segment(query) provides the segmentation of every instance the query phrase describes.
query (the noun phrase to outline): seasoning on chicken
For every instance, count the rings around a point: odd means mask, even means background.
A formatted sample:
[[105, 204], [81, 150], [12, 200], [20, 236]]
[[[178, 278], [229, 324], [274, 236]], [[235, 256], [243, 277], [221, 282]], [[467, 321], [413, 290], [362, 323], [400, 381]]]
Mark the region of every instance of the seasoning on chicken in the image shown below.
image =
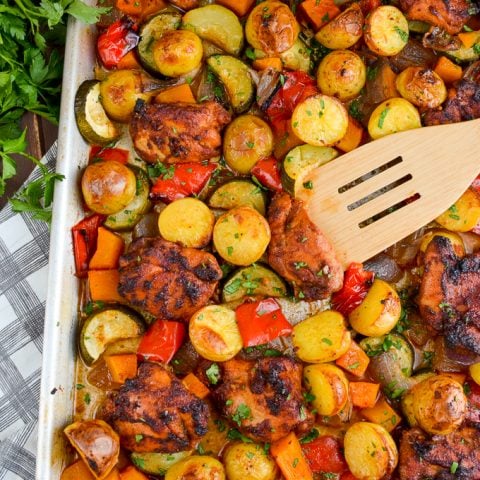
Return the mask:
[[192, 314], [207, 303], [214, 292], [218, 281], [222, 276], [222, 272], [214, 256], [206, 252], [191, 248], [185, 248], [159, 237], [153, 238], [146, 237], [133, 241], [128, 252], [120, 257], [119, 266], [120, 277], [118, 291], [131, 305], [163, 319], [170, 320], [188, 320]]
[[302, 366], [289, 357], [277, 357], [275, 358], [262, 358], [255, 361], [250, 361], [234, 359], [221, 364], [221, 379], [218, 386], [213, 393], [213, 398], [221, 412], [235, 424], [242, 434], [256, 441], [265, 442], [271, 442], [280, 439], [295, 430], [307, 431], [313, 422], [313, 415], [304, 407], [301, 388]]
[[451, 88], [448, 93], [447, 99], [442, 106], [436, 109], [432, 109], [427, 111], [424, 116], [424, 124], [427, 126], [453, 123], [480, 118], [480, 83], [465, 79], [460, 81], [456, 88]]
[[455, 347], [463, 347], [475, 353], [480, 354], [480, 253], [468, 255], [460, 259], [454, 251], [451, 242], [445, 237], [436, 236], [431, 242], [425, 251], [424, 272], [418, 299], [419, 310], [431, 331], [444, 334], [448, 344]]
[[287, 193], [279, 193], [273, 198], [268, 211], [268, 219], [271, 230], [271, 239], [268, 251], [268, 262], [277, 272], [292, 283], [297, 297], [307, 300], [317, 300], [325, 298], [342, 287], [343, 277], [343, 270], [329, 241], [309, 218], [302, 201], [297, 199], [292, 199]]
[[423, 480], [428, 479], [437, 480], [480, 480], [480, 434], [475, 428], [463, 426], [447, 435], [435, 435], [430, 438], [417, 427], [403, 432], [400, 445], [400, 459], [399, 468], [400, 480]]
[[221, 105], [213, 101], [209, 101], [199, 104], [171, 103], [161, 103], [148, 105], [142, 102], [137, 102], [130, 125], [130, 132], [136, 151], [142, 159], [150, 163], [161, 162], [170, 164], [208, 160], [220, 154], [221, 138], [220, 134], [223, 127], [229, 123], [230, 115]]
[[170, 453], [187, 450], [193, 448], [201, 437], [207, 432], [207, 425], [210, 413], [207, 404], [188, 391], [181, 381], [175, 377], [159, 364], [145, 362], [140, 364], [137, 376], [132, 379], [128, 379], [118, 392], [110, 395], [107, 399], [103, 410], [103, 414], [107, 422], [111, 423], [120, 436], [121, 445], [128, 450], [136, 452], [159, 452]]
[[452, 35], [459, 33], [470, 17], [470, 12], [472, 5], [469, 0], [400, 0], [400, 9], [405, 12], [408, 19], [423, 21], [435, 26], [438, 26]]

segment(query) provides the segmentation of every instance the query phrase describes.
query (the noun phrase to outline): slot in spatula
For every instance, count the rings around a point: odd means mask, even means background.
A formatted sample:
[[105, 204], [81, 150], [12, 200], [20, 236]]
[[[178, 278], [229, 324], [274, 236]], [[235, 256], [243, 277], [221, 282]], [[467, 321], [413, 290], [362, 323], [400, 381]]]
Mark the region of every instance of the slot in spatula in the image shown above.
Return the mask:
[[345, 267], [352, 262], [362, 262], [410, 234], [435, 218], [450, 207], [468, 187], [480, 171], [480, 119], [460, 123], [421, 128], [391, 135], [369, 143], [318, 168], [307, 177], [313, 182], [313, 190], [303, 191], [301, 198], [308, 202], [308, 211], [311, 218], [334, 245], [340, 261]]

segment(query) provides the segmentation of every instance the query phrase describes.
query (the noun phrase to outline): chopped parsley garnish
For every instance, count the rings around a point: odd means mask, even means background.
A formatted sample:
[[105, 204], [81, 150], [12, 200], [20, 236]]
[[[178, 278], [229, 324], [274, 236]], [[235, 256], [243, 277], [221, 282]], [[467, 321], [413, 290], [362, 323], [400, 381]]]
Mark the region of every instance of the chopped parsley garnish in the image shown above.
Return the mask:
[[218, 383], [220, 376], [220, 370], [218, 364], [214, 363], [212, 363], [208, 369], [205, 372], [210, 384], [215, 385]]

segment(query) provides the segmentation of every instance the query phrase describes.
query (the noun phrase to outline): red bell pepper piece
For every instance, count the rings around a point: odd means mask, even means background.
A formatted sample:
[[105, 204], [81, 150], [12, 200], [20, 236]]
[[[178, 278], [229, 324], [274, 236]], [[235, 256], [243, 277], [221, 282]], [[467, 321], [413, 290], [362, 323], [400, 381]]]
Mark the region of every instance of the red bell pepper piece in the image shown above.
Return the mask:
[[341, 474], [349, 470], [343, 454], [342, 453], [342, 447], [338, 439], [332, 436], [326, 435], [317, 438], [311, 442], [302, 444], [302, 450], [306, 459], [311, 469], [314, 473], [325, 473], [329, 472], [337, 474]]
[[382, 5], [382, 1], [380, 0], [360, 0], [359, 4], [364, 15], [368, 15], [371, 11], [376, 9], [377, 8]]
[[106, 68], [112, 68], [116, 67], [118, 63], [128, 52], [136, 47], [139, 40], [139, 36], [136, 32], [138, 27], [134, 22], [129, 19], [124, 18], [113, 23], [97, 38], [97, 50], [100, 58], [103, 64]]
[[173, 357], [182, 344], [186, 333], [186, 329], [183, 323], [158, 319], [150, 327], [143, 336], [137, 351], [137, 356], [140, 361], [151, 361], [168, 363]]
[[357, 480], [357, 477], [356, 477], [349, 471], [344, 473], [340, 476], [340, 480]]
[[262, 185], [275, 191], [282, 191], [283, 189], [281, 181], [281, 177], [280, 172], [279, 163], [273, 156], [268, 158], [259, 160], [251, 170], [251, 173]]
[[292, 327], [283, 314], [280, 306], [274, 298], [268, 298], [263, 300], [250, 303], [245, 303], [236, 308], [236, 319], [243, 341], [244, 347], [249, 347], [267, 343], [280, 336], [289, 335], [292, 331]]
[[71, 228], [72, 234], [76, 276], [82, 278], [87, 276], [88, 268], [90, 260], [96, 249], [99, 226], [104, 222], [105, 215], [94, 214], [85, 218]]
[[216, 168], [216, 164], [209, 164], [205, 165], [193, 162], [180, 164], [170, 167], [173, 171], [159, 177], [153, 186], [150, 193], [151, 198], [155, 200], [161, 200], [168, 203], [194, 194], [198, 194], [203, 189], [213, 172]]
[[318, 93], [318, 90], [314, 79], [304, 72], [298, 71], [284, 72], [283, 75], [285, 80], [282, 86], [273, 97], [266, 111], [266, 113], [275, 131], [282, 125], [280, 121], [290, 119], [294, 110], [297, 105], [307, 98]]
[[89, 160], [90, 162], [99, 160], [108, 161], [116, 161], [123, 164], [127, 164], [129, 157], [129, 151], [124, 149], [118, 148], [106, 148], [99, 146], [94, 145], [90, 149]]
[[365, 271], [362, 264], [358, 263], [352, 263], [349, 266], [344, 275], [344, 283], [342, 289], [332, 295], [332, 305], [334, 309], [347, 316], [360, 304], [367, 294], [374, 277], [374, 272]]

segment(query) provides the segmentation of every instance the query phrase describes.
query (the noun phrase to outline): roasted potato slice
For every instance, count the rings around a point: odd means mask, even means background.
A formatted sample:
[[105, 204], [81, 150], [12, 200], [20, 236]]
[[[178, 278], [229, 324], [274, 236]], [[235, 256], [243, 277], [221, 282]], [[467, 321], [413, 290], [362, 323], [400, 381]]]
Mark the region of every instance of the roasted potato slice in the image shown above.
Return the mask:
[[229, 308], [221, 305], [209, 305], [198, 310], [191, 319], [189, 325], [189, 337], [196, 351], [203, 357], [212, 361], [226, 361], [232, 358], [242, 349], [243, 345], [242, 338], [236, 322], [235, 312]]
[[294, 326], [292, 339], [296, 354], [302, 361], [313, 363], [321, 363], [335, 360], [343, 355], [349, 349], [351, 342], [351, 335], [347, 328], [343, 315], [336, 311], [328, 310], [311, 317]]
[[120, 449], [120, 443], [118, 434], [103, 420], [86, 420], [72, 423], [64, 429], [64, 433], [72, 445], [86, 464], [96, 479], [102, 480], [108, 475], [117, 463]]
[[317, 84], [320, 90], [324, 94], [338, 98], [343, 101], [349, 100], [357, 96], [365, 85], [366, 77], [366, 66], [362, 59], [355, 52], [348, 50], [335, 50], [324, 57], [319, 66], [317, 72]]
[[273, 480], [277, 479], [278, 473], [278, 469], [274, 460], [266, 454], [263, 445], [242, 442], [229, 445], [223, 455], [224, 464], [228, 480]]
[[281, 2], [268, 0], [259, 4], [253, 9], [248, 17], [245, 29], [246, 37], [248, 42], [253, 48], [262, 50], [269, 56], [275, 56], [287, 50], [293, 46], [297, 38], [300, 31], [299, 25], [294, 15], [288, 6]]
[[435, 108], [441, 105], [447, 97], [447, 91], [444, 82], [439, 75], [430, 69], [419, 67], [408, 67], [396, 77], [396, 87], [400, 94], [414, 105], [418, 107], [429, 108]]
[[345, 136], [348, 126], [348, 114], [343, 104], [338, 100], [332, 97], [325, 95], [319, 94], [310, 97], [297, 105], [293, 113], [291, 121], [292, 130], [296, 136], [309, 145], [318, 146], [330, 146], [334, 144]]
[[135, 175], [131, 169], [120, 163], [115, 161], [102, 161], [88, 165], [83, 174], [81, 182], [83, 197], [89, 209], [97, 213], [109, 215], [114, 214], [124, 209], [134, 198], [136, 191], [136, 179]]
[[312, 404], [317, 410], [319, 415], [331, 416], [339, 413], [346, 406], [349, 396], [349, 384], [345, 375], [341, 369], [332, 364], [320, 364], [316, 365], [310, 365], [304, 368], [304, 381], [312, 396]]
[[158, 71], [165, 76], [174, 77], [179, 77], [188, 73], [194, 70], [200, 65], [203, 55], [203, 46], [199, 36], [188, 30], [168, 30], [153, 44], [153, 60]]
[[361, 304], [352, 311], [349, 316], [350, 323], [355, 330], [363, 335], [370, 336], [379, 336], [390, 332], [399, 320], [401, 312], [401, 301], [396, 291], [386, 282], [379, 279], [375, 279], [370, 289]]
[[246, 266], [258, 261], [265, 251], [270, 241], [271, 234], [269, 225], [265, 218], [252, 208], [248, 206], [243, 206], [232, 209], [218, 218], [213, 231], [213, 242], [216, 250], [223, 259], [235, 265]]
[[364, 16], [358, 3], [355, 3], [345, 10], [319, 30], [315, 36], [316, 40], [326, 47], [333, 50], [342, 49], [346, 49], [352, 46], [361, 38], [363, 34]]
[[374, 10], [366, 17], [365, 26], [364, 38], [367, 45], [373, 52], [381, 56], [393, 56], [400, 52], [407, 44], [409, 37], [409, 31], [408, 22], [403, 13], [396, 7], [389, 5], [381, 5]]
[[265, 195], [257, 185], [247, 180], [233, 180], [222, 185], [216, 189], [208, 201], [209, 206], [213, 208], [227, 210], [244, 205], [248, 205], [258, 211], [261, 215], [265, 215], [266, 209], [266, 200]]
[[450, 208], [438, 217], [436, 219], [437, 223], [448, 230], [456, 232], [466, 232], [471, 230], [480, 222], [480, 197], [473, 189], [469, 188], [464, 193]]
[[370, 117], [368, 124], [368, 132], [373, 139], [377, 139], [390, 134], [421, 127], [421, 122], [420, 115], [415, 106], [403, 98], [396, 97], [383, 102], [375, 108]]
[[183, 198], [170, 203], [167, 207], [163, 209], [158, 218], [158, 225], [161, 236], [167, 240], [178, 243], [185, 247], [198, 248], [204, 248], [210, 241], [215, 219], [211, 210], [200, 200], [193, 198]]
[[188, 480], [192, 479], [199, 480], [225, 480], [225, 471], [223, 466], [220, 461], [212, 457], [203, 455], [201, 456], [191, 456], [184, 459], [170, 467], [165, 476], [165, 480]]
[[227, 164], [234, 170], [244, 174], [248, 174], [257, 161], [270, 155], [273, 150], [273, 135], [270, 127], [266, 122], [256, 115], [241, 115], [233, 120], [228, 126], [225, 132], [223, 146], [224, 157]]
[[368, 422], [357, 422], [350, 427], [345, 434], [344, 443], [344, 452], [346, 460], [350, 470], [357, 479], [362, 480], [379, 480], [392, 473], [398, 462], [398, 452], [394, 441], [390, 435], [382, 426]]
[[411, 404], [413, 413], [415, 418], [423, 429], [431, 434], [447, 435], [460, 426], [464, 422], [467, 406], [467, 401], [461, 384], [452, 378], [446, 375], [435, 375], [427, 378], [413, 387], [412, 392]]

